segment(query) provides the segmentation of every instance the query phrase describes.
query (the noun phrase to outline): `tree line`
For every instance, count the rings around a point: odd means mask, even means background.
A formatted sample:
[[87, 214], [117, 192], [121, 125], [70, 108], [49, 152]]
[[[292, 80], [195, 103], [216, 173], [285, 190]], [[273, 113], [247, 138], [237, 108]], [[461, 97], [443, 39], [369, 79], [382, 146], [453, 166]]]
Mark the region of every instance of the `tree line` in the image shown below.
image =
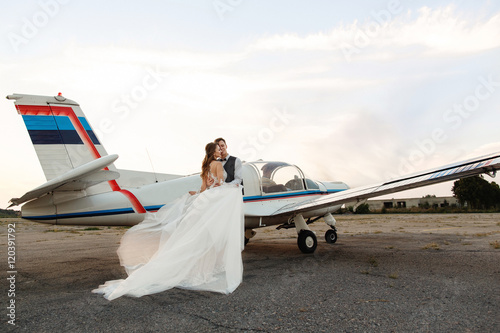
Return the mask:
[[20, 217], [20, 211], [16, 211], [7, 209], [8, 210], [2, 209], [0, 209], [0, 218], [13, 218]]
[[500, 188], [498, 184], [494, 182], [489, 182], [482, 176], [474, 176], [455, 181], [452, 188], [454, 195], [462, 206], [467, 205], [468, 208], [477, 210], [500, 209]]

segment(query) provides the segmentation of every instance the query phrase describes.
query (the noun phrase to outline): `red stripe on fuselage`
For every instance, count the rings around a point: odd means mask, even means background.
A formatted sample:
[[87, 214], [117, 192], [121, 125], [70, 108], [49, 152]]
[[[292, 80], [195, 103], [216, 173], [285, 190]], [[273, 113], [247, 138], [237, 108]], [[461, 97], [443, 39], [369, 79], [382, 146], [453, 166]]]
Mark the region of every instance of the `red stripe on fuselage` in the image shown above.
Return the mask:
[[[146, 213], [146, 210], [134, 194], [127, 190], [121, 189], [118, 191], [127, 197], [132, 204], [137, 213]], [[120, 188], [118, 184], [113, 179], [113, 181], [119, 189]]]
[[[71, 107], [55, 106], [20, 105], [16, 105], [18, 112], [22, 115], [42, 115], [65, 116], [69, 118], [77, 133], [82, 140], [84, 144], [89, 150], [94, 158], [98, 160], [101, 156], [84, 127]], [[117, 191], [126, 196], [133, 206], [137, 213], [146, 213], [145, 209], [138, 199], [128, 190], [122, 190], [115, 180], [110, 180], [108, 183], [113, 191]], [[104, 170], [109, 170], [107, 166]]]

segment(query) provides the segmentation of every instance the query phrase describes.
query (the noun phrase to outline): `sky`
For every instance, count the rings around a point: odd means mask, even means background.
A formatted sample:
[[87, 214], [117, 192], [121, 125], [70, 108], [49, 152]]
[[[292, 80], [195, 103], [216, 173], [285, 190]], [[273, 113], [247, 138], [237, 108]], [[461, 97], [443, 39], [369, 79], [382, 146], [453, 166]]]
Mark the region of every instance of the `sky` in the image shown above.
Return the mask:
[[[118, 168], [185, 175], [199, 172], [205, 144], [220, 136], [226, 138], [229, 153], [247, 161], [260, 159], [285, 161], [297, 165], [313, 179], [343, 181], [352, 187], [381, 182], [399, 176], [500, 150], [500, 1], [346, 1], [251, 0], [129, 1], [27, 0], [4, 3], [0, 15], [0, 90], [4, 96], [14, 93], [55, 96], [59, 93], [78, 102], [108, 153], [120, 155], [115, 164]], [[7, 207], [10, 198], [20, 196], [46, 181], [23, 122], [11, 100], [0, 99], [0, 137], [2, 162], [0, 166], [0, 208]], [[451, 196], [451, 183], [388, 196], [409, 197], [430, 194]]]

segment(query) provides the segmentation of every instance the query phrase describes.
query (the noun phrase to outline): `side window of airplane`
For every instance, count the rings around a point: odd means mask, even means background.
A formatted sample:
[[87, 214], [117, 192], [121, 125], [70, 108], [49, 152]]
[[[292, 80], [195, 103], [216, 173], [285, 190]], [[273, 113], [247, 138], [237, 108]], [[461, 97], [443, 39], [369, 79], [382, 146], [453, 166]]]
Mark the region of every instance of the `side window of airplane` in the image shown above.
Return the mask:
[[312, 189], [319, 189], [319, 185], [314, 181], [312, 179], [306, 178], [305, 180], [307, 188], [307, 189], [311, 190]]
[[289, 165], [281, 165], [273, 167], [271, 172], [265, 168], [264, 168], [262, 176], [262, 186], [263, 192], [268, 193], [282, 192], [304, 190], [304, 184], [303, 179], [301, 174], [296, 167]]

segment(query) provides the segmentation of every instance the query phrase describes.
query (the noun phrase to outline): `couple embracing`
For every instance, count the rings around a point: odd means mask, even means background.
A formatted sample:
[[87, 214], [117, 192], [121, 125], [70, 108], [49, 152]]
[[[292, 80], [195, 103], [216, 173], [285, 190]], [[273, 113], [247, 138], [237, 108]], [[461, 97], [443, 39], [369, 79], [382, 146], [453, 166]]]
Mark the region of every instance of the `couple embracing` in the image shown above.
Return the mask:
[[242, 281], [243, 269], [241, 254], [244, 246], [244, 222], [242, 192], [242, 165], [239, 159], [228, 154], [225, 140], [220, 138], [206, 145], [201, 174], [202, 184], [199, 191], [187, 193], [173, 202], [167, 204], [155, 213], [147, 213], [143, 221], [130, 229], [124, 234], [117, 252], [128, 275], [126, 279], [108, 281], [92, 292], [103, 294], [109, 301], [124, 295], [137, 297], [160, 292], [174, 287], [187, 289], [213, 291], [227, 294], [233, 292]]
[[[204, 191], [205, 189], [210, 187], [219, 186], [222, 182], [233, 185], [238, 186], [242, 185], [242, 164], [240, 159], [234, 156], [229, 155], [227, 151], [227, 144], [223, 138], [218, 138], [212, 143], [208, 143], [205, 148], [206, 154], [202, 164], [202, 172], [201, 176], [202, 180], [202, 184], [201, 191]], [[193, 194], [197, 192], [189, 192]]]

